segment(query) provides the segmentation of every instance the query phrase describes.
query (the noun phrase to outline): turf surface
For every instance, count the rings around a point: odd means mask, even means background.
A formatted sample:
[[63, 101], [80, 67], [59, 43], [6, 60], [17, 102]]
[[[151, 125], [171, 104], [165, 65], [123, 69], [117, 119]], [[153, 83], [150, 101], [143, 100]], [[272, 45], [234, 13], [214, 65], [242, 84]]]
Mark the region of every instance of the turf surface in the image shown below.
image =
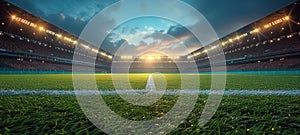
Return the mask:
[[[243, 134], [247, 133], [256, 134], [269, 134], [273, 133], [280, 134], [300, 134], [300, 97], [288, 96], [225, 96], [216, 113], [212, 119], [203, 127], [198, 127], [197, 122], [207, 98], [200, 96], [193, 111], [187, 119], [175, 130], [169, 134], [198, 134], [202, 133], [209, 134], [217, 134], [221, 133], [232, 134]], [[0, 124], [0, 134], [31, 134], [35, 133], [48, 134], [83, 134], [103, 133], [88, 121], [78, 105], [74, 96], [0, 96], [0, 113], [1, 117]], [[176, 99], [176, 97], [166, 97], [149, 107], [140, 107], [131, 105], [122, 101], [119, 97], [113, 96], [106, 96], [104, 97], [110, 108], [124, 118], [135, 120], [144, 120], [156, 118], [166, 113]]]
[[[222, 101], [214, 117], [203, 127], [199, 127], [197, 123], [207, 99], [206, 95], [200, 95], [193, 111], [189, 116], [180, 126], [169, 134], [263, 134], [300, 134], [300, 96], [224, 96]], [[103, 134], [103, 132], [95, 127], [84, 115], [77, 102], [75, 96], [24, 95], [22, 96], [14, 95], [16, 96], [0, 96], [0, 134], [97, 134]], [[245, 90], [262, 90], [266, 89], [271, 90], [283, 90], [300, 89], [300, 76], [294, 75], [228, 75], [227, 80], [226, 89]], [[72, 90], [72, 75], [0, 75], [0, 90], [6, 90], [11, 89], [20, 90], [24, 89], [29, 90], [39, 90], [43, 89], [52, 90]], [[176, 101], [177, 96], [165, 96], [156, 103], [148, 107], [135, 106], [126, 102], [116, 95], [108, 95], [103, 97], [109, 107], [122, 117], [136, 121], [154, 119], [163, 115], [171, 108]], [[132, 74], [130, 77], [130, 83], [137, 89], [144, 89], [148, 76], [147, 74]], [[107, 90], [113, 89], [113, 85], [110, 75], [96, 75], [98, 89]], [[180, 80], [178, 75], [174, 74], [165, 74], [168, 84], [168, 89], [178, 89], [180, 86]], [[201, 89], [210, 89], [210, 75], [200, 75], [200, 79]]]
[[[55, 75], [0, 75], [0, 90], [6, 90], [10, 89], [17, 90], [38, 90], [42, 89], [51, 90], [73, 90], [72, 75], [68, 74], [68, 75], [57, 74]], [[230, 89], [239, 90], [239, 89], [246, 90], [272, 90], [274, 89], [279, 90], [300, 89], [300, 75], [227, 75], [226, 89]], [[131, 85], [135, 89], [145, 89], [146, 83], [148, 78], [148, 74], [131, 74], [129, 77]], [[99, 89], [106, 90], [110, 90], [114, 88], [111, 75], [107, 74], [95, 75], [97, 83]], [[166, 74], [165, 77], [167, 81], [167, 89], [180, 89], [180, 75], [176, 74]], [[200, 75], [200, 89], [210, 89], [211, 79], [211, 75]], [[86, 75], [82, 75], [83, 77]]]

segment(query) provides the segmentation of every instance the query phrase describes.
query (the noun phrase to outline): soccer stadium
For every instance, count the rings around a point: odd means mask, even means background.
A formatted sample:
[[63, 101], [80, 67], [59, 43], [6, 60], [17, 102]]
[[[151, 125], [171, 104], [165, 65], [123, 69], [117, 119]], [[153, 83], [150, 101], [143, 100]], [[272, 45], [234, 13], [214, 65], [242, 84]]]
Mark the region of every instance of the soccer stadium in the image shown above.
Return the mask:
[[[185, 54], [169, 54], [153, 50], [140, 54], [127, 54], [115, 53], [104, 48], [96, 46], [92, 43], [69, 31], [25, 10], [9, 1], [1, 0], [0, 27], [0, 135], [13, 134], [300, 134], [300, 19], [300, 1], [293, 2], [276, 11], [246, 25], [206, 45], [197, 48]], [[156, 120], [161, 123], [150, 123], [147, 127], [143, 126], [131, 127], [131, 123]], [[104, 111], [92, 110], [105, 104], [113, 113], [103, 115]], [[187, 112], [186, 117], [177, 121], [177, 118], [163, 119], [168, 116], [174, 116], [167, 112], [177, 112], [180, 119]], [[116, 120], [115, 114], [131, 122], [116, 121], [112, 124], [109, 120]], [[206, 115], [208, 119], [202, 126], [198, 121]], [[94, 102], [99, 96], [106, 104]], [[172, 109], [177, 107], [182, 108], [182, 113]], [[147, 102], [150, 98], [157, 98], [157, 101]], [[220, 91], [212, 91], [215, 89], [224, 89]], [[94, 88], [92, 82], [96, 83], [96, 88]], [[99, 116], [108, 116], [103, 119]], [[94, 81], [89, 81], [92, 77]]]

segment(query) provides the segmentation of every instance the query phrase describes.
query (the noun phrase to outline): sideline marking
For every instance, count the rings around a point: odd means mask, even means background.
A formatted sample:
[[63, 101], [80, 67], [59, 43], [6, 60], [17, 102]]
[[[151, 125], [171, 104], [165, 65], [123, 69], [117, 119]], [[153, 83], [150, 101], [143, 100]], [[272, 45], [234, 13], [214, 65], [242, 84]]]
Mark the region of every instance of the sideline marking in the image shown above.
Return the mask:
[[[113, 95], [122, 94], [135, 95], [147, 93], [150, 91], [145, 89], [143, 90], [124, 90], [118, 93], [114, 90], [62, 90], [0, 90], [0, 96], [9, 95], [77, 95], [75, 94], [82, 95]], [[276, 96], [285, 95], [300, 96], [300, 90], [225, 90], [224, 95], [274, 95]], [[220, 92], [216, 90], [212, 91], [213, 90], [167, 90], [165, 91], [152, 91], [151, 93], [155, 94], [174, 95], [184, 94], [189, 95], [199, 94], [200, 95], [218, 94], [224, 94]]]

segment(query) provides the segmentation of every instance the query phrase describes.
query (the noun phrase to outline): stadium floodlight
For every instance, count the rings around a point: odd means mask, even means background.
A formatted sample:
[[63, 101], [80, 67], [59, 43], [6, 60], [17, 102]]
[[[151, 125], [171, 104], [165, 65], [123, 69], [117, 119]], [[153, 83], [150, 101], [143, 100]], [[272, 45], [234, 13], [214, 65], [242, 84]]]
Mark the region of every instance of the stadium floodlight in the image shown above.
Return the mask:
[[121, 59], [132, 59], [134, 57], [132, 56], [121, 56]]
[[85, 48], [86, 49], [90, 49], [90, 47], [89, 46], [82, 43], [81, 42], [81, 46]]
[[212, 50], [217, 48], [217, 46], [213, 46], [209, 49]]
[[190, 59], [193, 58], [193, 57], [194, 56], [190, 55], [186, 58]]
[[11, 18], [14, 19], [17, 17], [14, 15], [12, 15]]
[[179, 59], [179, 56], [172, 56], [174, 57], [169, 57], [172, 59]]
[[68, 37], [64, 37], [64, 40], [71, 42], [73, 41], [69, 38]]
[[107, 56], [107, 54], [103, 52], [100, 52], [101, 55], [106, 56]]
[[93, 52], [98, 53], [98, 50], [96, 49], [92, 49]]
[[75, 39], [73, 42], [73, 44], [77, 44], [78, 43]]
[[257, 28], [253, 30], [254, 33], [258, 33], [260, 31], [259, 28]]
[[63, 36], [60, 34], [56, 34], [57, 37], [60, 38]]
[[196, 52], [198, 53], [194, 53], [193, 56], [197, 56], [201, 54], [200, 52]]
[[39, 28], [40, 31], [44, 31], [44, 29], [41, 25]]
[[289, 15], [288, 17], [287, 15], [285, 18], [286, 21], [290, 19]]

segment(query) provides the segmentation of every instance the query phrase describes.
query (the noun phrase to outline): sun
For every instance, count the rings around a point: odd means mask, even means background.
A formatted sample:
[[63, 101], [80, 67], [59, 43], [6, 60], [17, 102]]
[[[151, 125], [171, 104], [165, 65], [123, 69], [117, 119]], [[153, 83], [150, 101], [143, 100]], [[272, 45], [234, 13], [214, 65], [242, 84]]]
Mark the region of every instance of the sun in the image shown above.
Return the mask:
[[147, 56], [147, 60], [151, 61], [155, 58], [153, 56]]

